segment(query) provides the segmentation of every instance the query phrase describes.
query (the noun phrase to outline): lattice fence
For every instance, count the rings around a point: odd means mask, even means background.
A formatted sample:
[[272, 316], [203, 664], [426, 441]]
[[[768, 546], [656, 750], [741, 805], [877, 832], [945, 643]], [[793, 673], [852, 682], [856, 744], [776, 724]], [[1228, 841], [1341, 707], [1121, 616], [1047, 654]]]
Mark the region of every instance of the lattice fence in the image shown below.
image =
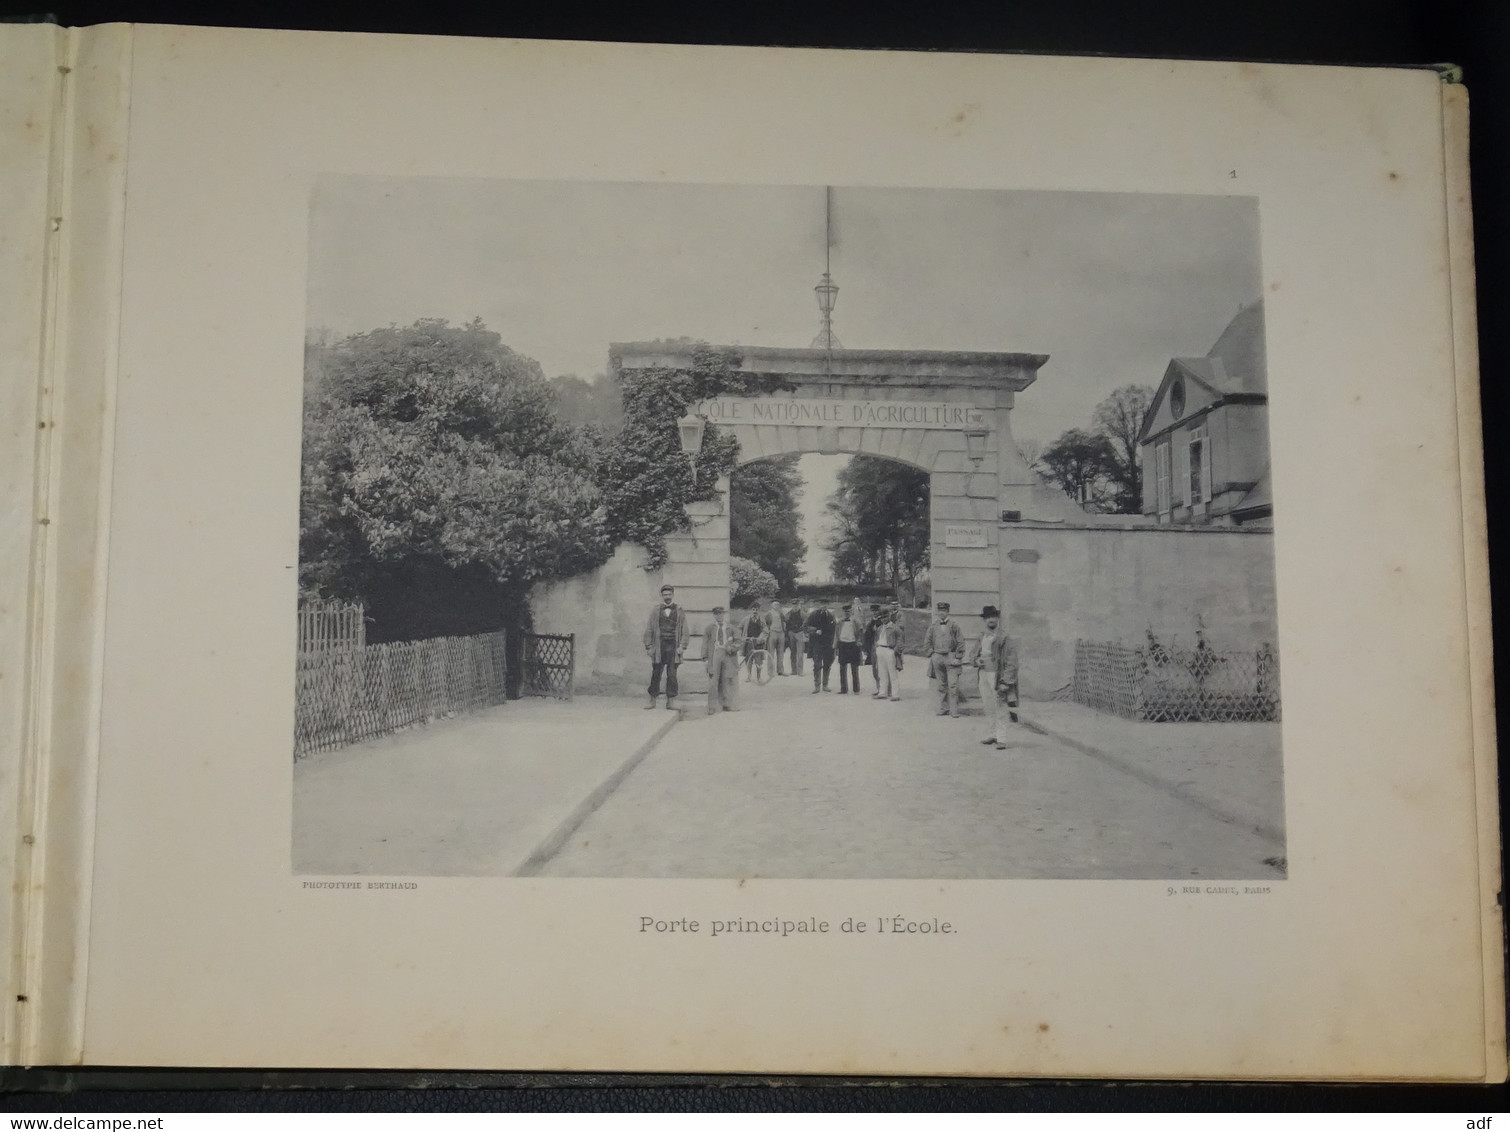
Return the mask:
[[522, 678], [519, 694], [529, 696], [543, 696], [568, 699], [573, 698], [574, 656], [574, 635], [557, 635], [525, 633], [523, 639]]
[[384, 735], [414, 724], [498, 704], [506, 699], [505, 633], [499, 632], [466, 637], [452, 637], [385, 644], [344, 650], [320, 649], [300, 652], [297, 659], [295, 758]]
[[1193, 650], [1170, 649], [1153, 641], [1149, 647], [1077, 640], [1070, 698], [1080, 703], [1130, 719], [1170, 722], [1195, 721], [1274, 721], [1280, 718], [1278, 658], [1271, 646], [1264, 645], [1255, 650], [1220, 652], [1201, 641]]

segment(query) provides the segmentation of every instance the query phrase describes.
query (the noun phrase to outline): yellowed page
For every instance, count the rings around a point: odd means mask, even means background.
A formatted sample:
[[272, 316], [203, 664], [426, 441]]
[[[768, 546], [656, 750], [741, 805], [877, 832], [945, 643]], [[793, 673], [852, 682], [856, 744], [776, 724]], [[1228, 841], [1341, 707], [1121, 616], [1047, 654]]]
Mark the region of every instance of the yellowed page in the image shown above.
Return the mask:
[[59, 208], [59, 336], [53, 367], [48, 427], [54, 434], [49, 469], [52, 560], [49, 565], [50, 714], [33, 831], [36, 841], [30, 933], [35, 941], [31, 982], [34, 1005], [26, 1046], [28, 1061], [55, 1064], [79, 1060], [85, 1003], [99, 713], [115, 385], [117, 367], [124, 223], [131, 26], [121, 24], [69, 30], [66, 57], [68, 92], [64, 142], [65, 180]]
[[52, 312], [57, 282], [48, 224], [58, 177], [54, 140], [62, 98], [65, 33], [60, 28], [40, 24], [0, 27], [0, 184], [0, 343], [0, 588], [0, 831], [0, 874], [13, 880], [0, 907], [0, 933], [5, 942], [0, 971], [6, 1006], [0, 1017], [0, 1052], [6, 1065], [20, 1059], [21, 1034], [31, 1013], [23, 1001], [27, 946], [25, 931], [31, 849], [21, 817], [31, 815], [38, 722], [33, 707], [46, 690], [27, 677], [40, 650], [40, 595], [32, 589], [44, 568], [46, 554], [38, 519], [39, 496], [47, 491], [37, 465], [49, 439], [37, 425], [52, 338]]
[[[88, 1063], [433, 1066], [627, 1070], [1477, 1080], [1504, 1072], [1486, 1061], [1486, 933], [1478, 902], [1492, 793], [1476, 783], [1463, 512], [1441, 98], [1434, 72], [1136, 61], [500, 42], [138, 27], [135, 40], [88, 997], [82, 1056]], [[292, 872], [289, 849], [300, 419], [309, 197], [317, 177], [328, 173], [560, 180], [947, 187], [1241, 195], [1258, 198], [1267, 314], [1289, 875], [1256, 894], [1173, 893], [1165, 881], [843, 881], [424, 878], [405, 891], [308, 890]], [[949, 920], [958, 931], [926, 938], [648, 938], [639, 916], [892, 916]]]

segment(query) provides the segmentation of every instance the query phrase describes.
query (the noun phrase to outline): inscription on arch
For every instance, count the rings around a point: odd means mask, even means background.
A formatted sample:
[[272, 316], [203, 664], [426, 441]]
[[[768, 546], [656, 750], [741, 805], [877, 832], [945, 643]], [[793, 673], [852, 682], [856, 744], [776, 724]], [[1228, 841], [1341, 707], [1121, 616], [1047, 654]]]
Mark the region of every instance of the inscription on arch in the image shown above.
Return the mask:
[[890, 401], [795, 398], [715, 398], [699, 402], [695, 410], [714, 424], [842, 426], [873, 428], [908, 428], [960, 429], [987, 427], [986, 415], [982, 409], [969, 405], [929, 401]]

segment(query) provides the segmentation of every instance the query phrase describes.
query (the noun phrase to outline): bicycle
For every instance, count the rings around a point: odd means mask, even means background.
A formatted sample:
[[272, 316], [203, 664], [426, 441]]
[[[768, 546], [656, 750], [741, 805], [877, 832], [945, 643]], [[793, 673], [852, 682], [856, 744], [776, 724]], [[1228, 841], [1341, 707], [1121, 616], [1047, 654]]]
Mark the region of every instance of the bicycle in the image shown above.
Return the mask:
[[775, 663], [770, 653], [764, 647], [757, 647], [749, 651], [742, 662], [742, 667], [748, 676], [752, 676], [758, 685], [766, 685], [775, 674]]

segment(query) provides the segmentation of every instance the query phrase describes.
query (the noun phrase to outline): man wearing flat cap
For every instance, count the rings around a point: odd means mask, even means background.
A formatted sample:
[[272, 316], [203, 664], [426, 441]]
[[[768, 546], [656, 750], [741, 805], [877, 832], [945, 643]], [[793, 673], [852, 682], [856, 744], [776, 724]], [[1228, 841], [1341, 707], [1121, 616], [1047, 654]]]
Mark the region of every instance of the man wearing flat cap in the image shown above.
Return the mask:
[[900, 607], [895, 605], [880, 616], [880, 623], [877, 628], [875, 648], [880, 685], [876, 697], [896, 701], [900, 699], [900, 683], [903, 637]]
[[711, 716], [723, 711], [733, 711], [737, 709], [738, 674], [743, 635], [727, 624], [725, 607], [718, 605], [712, 609], [713, 620], [705, 627], [703, 636], [706, 668], [709, 678], [707, 713]]
[[961, 626], [950, 618], [950, 605], [946, 600], [936, 603], [936, 618], [925, 634], [923, 650], [930, 658], [932, 676], [936, 680], [940, 698], [937, 714], [960, 718], [960, 677], [965, 655], [965, 638]]
[[674, 589], [670, 584], [660, 587], [661, 605], [652, 610], [643, 637], [643, 643], [652, 664], [651, 679], [647, 690], [649, 699], [646, 710], [656, 708], [663, 668], [666, 676], [666, 708], [675, 711], [678, 692], [677, 667], [682, 659], [688, 641], [688, 628], [684, 610], [674, 602]]
[[986, 630], [971, 648], [965, 664], [976, 671], [983, 708], [992, 722], [992, 734], [980, 741], [986, 745], [1005, 750], [1009, 744], [1009, 723], [1017, 721], [1014, 709], [1018, 701], [1018, 654], [1015, 644], [1000, 627], [1000, 613], [994, 606], [988, 605], [981, 611]]

